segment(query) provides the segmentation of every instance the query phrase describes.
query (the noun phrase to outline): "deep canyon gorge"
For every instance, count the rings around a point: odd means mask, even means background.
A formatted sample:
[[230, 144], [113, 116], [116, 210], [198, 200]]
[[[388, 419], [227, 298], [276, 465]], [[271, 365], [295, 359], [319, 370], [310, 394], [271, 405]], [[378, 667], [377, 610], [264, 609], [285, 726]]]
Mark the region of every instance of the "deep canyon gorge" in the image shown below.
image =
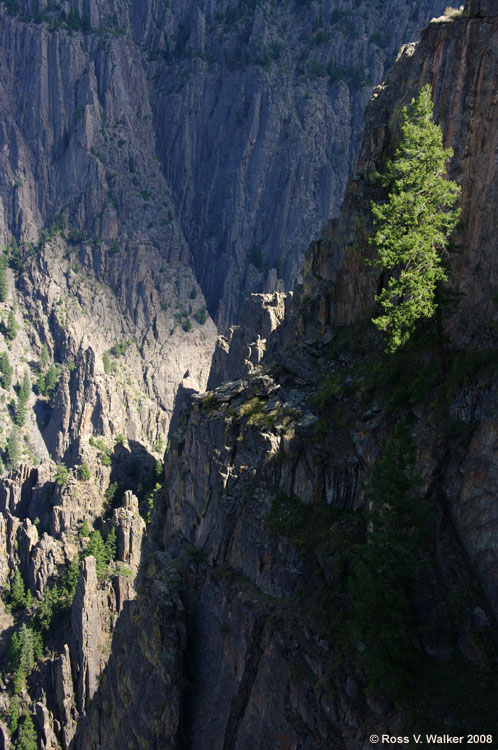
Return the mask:
[[[498, 576], [497, 335], [498, 262], [496, 258], [498, 1], [470, 0], [458, 9], [436, 0], [5, 0], [0, 3], [0, 246], [0, 748], [86, 750], [149, 748], [153, 750], [317, 750], [370, 748], [372, 735], [496, 733]], [[454, 149], [447, 174], [461, 186], [461, 217], [449, 244], [446, 292], [437, 319], [423, 321], [408, 344], [390, 355], [372, 321], [382, 277], [373, 263], [371, 202], [386, 200], [386, 189], [379, 177], [397, 147], [402, 111], [427, 83], [445, 146]]]

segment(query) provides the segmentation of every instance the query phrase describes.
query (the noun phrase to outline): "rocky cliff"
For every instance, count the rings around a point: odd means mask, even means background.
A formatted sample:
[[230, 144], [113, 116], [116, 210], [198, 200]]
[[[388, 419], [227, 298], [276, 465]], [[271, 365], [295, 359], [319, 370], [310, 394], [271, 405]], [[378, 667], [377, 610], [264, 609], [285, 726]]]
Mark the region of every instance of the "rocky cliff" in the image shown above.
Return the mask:
[[[176, 712], [161, 719], [157, 698], [128, 714], [124, 709], [135, 667], [122, 657], [124, 630], [106, 669], [112, 686], [103, 686], [76, 734], [75, 748], [111, 748], [113, 707], [117, 705], [122, 746], [135, 747], [153, 723], [157, 747], [228, 748], [368, 748], [371, 734], [409, 735], [413, 731], [492, 733], [495, 726], [497, 631], [495, 502], [494, 487], [496, 407], [492, 237], [487, 228], [494, 226], [496, 119], [493, 82], [498, 9], [494, 3], [468, 3], [465, 13], [453, 11], [431, 23], [418, 44], [405, 47], [387, 84], [376, 90], [366, 116], [367, 129], [341, 213], [309, 251], [304, 289], [286, 304], [275, 294], [248, 302], [242, 323], [217, 349], [213, 386], [226, 375], [237, 378], [193, 399], [187, 424], [171, 446], [164, 487], [158, 496], [140, 594], [130, 607], [133, 659], [140, 665], [149, 641], [138, 643], [140, 631], [155, 632], [154, 649], [163, 635], [168, 643], [155, 658], [172, 678], [182, 664], [183, 692], [167, 704]], [[436, 118], [442, 125], [445, 142], [456, 150], [449, 173], [462, 184], [462, 224], [455, 238], [450, 285], [461, 292], [459, 304], [443, 309], [448, 351], [448, 372], [437, 367], [437, 346], [430, 322], [418, 329], [410, 345], [395, 355], [382, 354], [383, 341], [368, 319], [379, 279], [360, 259], [369, 254], [370, 200], [383, 198], [382, 188], [371, 178], [392, 152], [401, 108], [426, 81], [433, 85]], [[137, 691], [160, 690], [165, 674], [152, 670], [136, 679]], [[157, 598], [151, 588], [156, 577], [164, 585], [169, 595]], [[183, 606], [171, 601], [179, 592]]]
[[[222, 329], [234, 322], [245, 294], [292, 284], [300, 273], [303, 249], [329, 218], [337, 212], [359, 143], [363, 111], [374, 83], [380, 81], [402, 42], [413, 39], [430, 16], [442, 12], [445, 2], [392, 1], [388, 4], [347, 0], [303, 3], [215, 3], [111, 2], [32, 2], [6, 3], [2, 48], [11, 62], [5, 66], [4, 96], [10, 101], [9, 124], [14, 151], [27, 155], [11, 159], [5, 189], [16, 184], [15, 197], [3, 196], [6, 229], [29, 240], [67, 207], [75, 229], [101, 241], [98, 268], [106, 268], [122, 304], [135, 310], [132, 290], [118, 284], [120, 258], [109, 253], [117, 244], [122, 254], [159, 251], [159, 268], [167, 259], [185, 261], [189, 255], [211, 312]], [[34, 92], [34, 97], [16, 101], [13, 91], [17, 85]], [[13, 38], [20, 47], [33, 50], [27, 58], [16, 53]], [[43, 162], [44, 174], [33, 179], [29, 171]], [[169, 300], [168, 288], [158, 294]], [[48, 164], [43, 150], [52, 152]], [[148, 321], [155, 315], [146, 309]]]
[[[428, 75], [440, 81], [449, 46], [463, 55], [456, 89], [471, 97], [479, 49], [485, 61], [489, 5], [471, 6], [475, 19], [444, 18], [402, 57], [392, 81], [368, 112], [369, 127], [342, 213], [310, 251], [304, 293], [284, 295], [273, 290], [294, 285], [307, 241], [337, 209], [359, 142], [363, 107], [401, 41], [408, 39], [445, 3], [390, 2], [188, 3], [77, 0], [62, 3], [7, 0], [0, 5], [0, 231], [6, 248], [0, 264], [1, 450], [7, 468], [0, 485], [2, 679], [1, 718], [18, 740], [32, 714], [42, 747], [166, 747], [190, 742], [194, 748], [313, 747], [359, 743], [383, 722], [401, 729], [407, 709], [383, 687], [369, 688], [360, 654], [370, 647], [362, 633], [351, 647], [347, 606], [353, 561], [338, 538], [362, 546], [365, 530], [347, 515], [364, 506], [363, 480], [393, 422], [384, 404], [370, 404], [359, 412], [343, 388], [358, 355], [336, 332], [337, 324], [353, 321], [365, 311], [373, 283], [355, 255], [368, 231], [368, 163], [381, 164], [389, 150], [396, 111]], [[460, 623], [441, 606], [420, 640], [426, 653], [447, 658], [454, 640], [471, 665], [469, 679], [482, 681], [495, 595], [493, 539], [480, 536], [474, 503], [481, 503], [494, 424], [483, 419], [467, 452], [419, 462], [429, 498], [444, 462], [444, 479], [436, 487], [456, 495], [452, 511], [465, 551], [444, 515], [441, 556], [455, 561], [445, 580], [457, 601], [456, 579], [467, 582], [477, 573], [485, 592], [476, 589], [463, 608]], [[484, 383], [463, 391], [456, 381], [451, 409], [463, 443], [494, 402]], [[448, 325], [459, 345], [475, 334], [461, 306]], [[323, 381], [327, 370], [338, 370], [341, 410], [332, 409]], [[491, 119], [485, 66], [474, 116]], [[487, 201], [482, 200], [472, 253], [484, 248]], [[217, 331], [209, 312], [226, 334], [217, 344], [207, 394], [191, 395], [205, 387]], [[470, 283], [471, 260], [463, 254], [457, 277], [463, 288]], [[426, 451], [436, 457], [443, 437], [427, 428]], [[469, 165], [489, 193], [478, 148]], [[442, 92], [436, 102], [449, 140], [453, 138]], [[234, 329], [244, 293], [266, 288], [270, 293], [249, 298]], [[456, 133], [469, 144], [463, 103]], [[458, 180], [464, 151], [457, 153], [452, 167]], [[414, 439], [418, 451], [426, 435], [422, 426]], [[413, 78], [401, 100], [405, 73]], [[453, 721], [456, 709], [451, 703], [444, 718]], [[168, 448], [165, 486], [162, 460]]]

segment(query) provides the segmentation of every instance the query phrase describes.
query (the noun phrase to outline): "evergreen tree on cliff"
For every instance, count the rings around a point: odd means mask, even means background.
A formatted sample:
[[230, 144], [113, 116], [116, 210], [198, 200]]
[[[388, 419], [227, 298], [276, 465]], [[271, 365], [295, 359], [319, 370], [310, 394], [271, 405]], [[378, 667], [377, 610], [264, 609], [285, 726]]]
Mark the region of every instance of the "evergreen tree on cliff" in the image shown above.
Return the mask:
[[403, 108], [400, 140], [392, 160], [388, 161], [385, 174], [380, 179], [391, 188], [386, 203], [372, 203], [375, 232], [371, 242], [378, 252], [374, 264], [390, 274], [387, 283], [376, 298], [384, 312], [372, 321], [381, 330], [387, 333], [387, 349], [393, 352], [407, 341], [418, 319], [433, 317], [437, 307], [436, 292], [438, 284], [447, 279], [443, 256], [450, 235], [457, 223], [460, 211], [456, 206], [460, 192], [459, 186], [446, 178], [446, 164], [453, 154], [452, 149], [443, 148], [441, 128], [434, 123], [430, 85], [425, 85], [407, 109]]
[[37, 736], [33, 721], [30, 715], [26, 716], [20, 729], [18, 741], [16, 746], [16, 750], [37, 750], [38, 747]]
[[7, 299], [9, 286], [8, 287], [7, 265], [5, 255], [1, 255], [0, 258], [0, 302], [4, 303]]

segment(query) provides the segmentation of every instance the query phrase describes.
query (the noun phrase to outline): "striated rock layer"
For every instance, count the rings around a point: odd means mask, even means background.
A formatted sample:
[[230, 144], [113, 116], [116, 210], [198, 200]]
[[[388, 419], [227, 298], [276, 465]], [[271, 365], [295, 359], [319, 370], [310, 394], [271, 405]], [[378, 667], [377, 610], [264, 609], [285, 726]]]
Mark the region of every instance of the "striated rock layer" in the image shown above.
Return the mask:
[[[78, 11], [87, 24], [70, 34], [64, 28], [60, 10], [45, 2], [22, 1], [23, 16], [1, 12], [0, 54], [4, 54], [2, 88], [3, 110], [1, 171], [4, 176], [0, 212], [3, 236], [32, 241], [65, 210], [74, 229], [93, 241], [84, 254], [84, 267], [90, 267], [112, 287], [134, 321], [164, 327], [154, 287], [179, 278], [169, 270], [165, 280], [157, 270], [162, 265], [194, 268], [211, 312], [223, 330], [234, 322], [246, 293], [292, 286], [301, 269], [303, 250], [328, 218], [337, 212], [359, 142], [363, 112], [374, 83], [380, 81], [402, 42], [415, 38], [428, 19], [444, 10], [444, 0], [396, 0], [387, 5], [365, 0], [301, 4], [210, 3], [109, 0], [101, 3], [66, 2], [64, 8]], [[16, 98], [17, 88], [33, 95]]]
[[[365, 415], [335, 420], [328, 454], [318, 439], [319, 416], [309, 403], [321, 380], [322, 350], [335, 336], [335, 327], [362, 314], [374, 283], [355, 255], [368, 230], [368, 163], [381, 164], [389, 150], [395, 110], [429, 74], [437, 81], [438, 104], [449, 142], [454, 139], [442, 84], [446, 53], [461, 50], [460, 30], [468, 40], [455, 89], [472, 96], [465, 62], [486, 39], [489, 2], [469, 7], [481, 19], [435, 23], [418, 48], [408, 47], [393, 81], [368, 114], [370, 126], [341, 216], [313, 249], [305, 282], [308, 299], [275, 291], [292, 285], [300, 273], [302, 249], [337, 209], [357, 149], [365, 102], [402, 40], [410, 39], [444, 1], [252, 3], [91, 0], [0, 3], [0, 236], [10, 263], [0, 306], [4, 337], [0, 350], [12, 362], [11, 382], [2, 368], [1, 447], [6, 462], [21, 465], [0, 482], [0, 581], [7, 601], [18, 568], [30, 593], [17, 611], [0, 610], [3, 645], [24, 625], [44, 630], [45, 651], [23, 685], [6, 662], [0, 708], [7, 716], [15, 688], [23, 713], [33, 713], [42, 748], [169, 747], [217, 748], [361, 746], [370, 729], [403, 727], [404, 714], [366, 691], [361, 671], [339, 665], [330, 634], [312, 619], [318, 609], [295, 597], [323, 582], [333, 587], [340, 577], [336, 550], [323, 552], [311, 573], [300, 545], [272, 528], [270, 514], [283, 496], [346, 514], [364, 505], [362, 478], [377, 454], [385, 416], [377, 407]], [[482, 499], [494, 426], [479, 427], [463, 463], [473, 479], [462, 484], [459, 464], [450, 464], [445, 481], [455, 494], [455, 519], [472, 562], [491, 602], [496, 595], [494, 534], [479, 535], [475, 507], [482, 502], [492, 529], [491, 498]], [[476, 415], [494, 408], [481, 393], [469, 410], [462, 394], [454, 413], [473, 424]], [[484, 128], [484, 112], [487, 66], [484, 57], [474, 113]], [[227, 335], [217, 344], [207, 396], [193, 394], [206, 385], [216, 332], [210, 313]], [[467, 611], [460, 648], [480, 665], [482, 658], [470, 638]], [[475, 597], [479, 634], [493, 618], [487, 601]], [[474, 335], [461, 307], [452, 324], [455, 338]], [[434, 625], [426, 639], [435, 653], [447, 654], [449, 646]], [[116, 544], [102, 563], [96, 533]], [[244, 303], [239, 328], [232, 328], [246, 291], [267, 290]], [[462, 254], [461, 285], [470, 285], [470, 261]], [[19, 403], [25, 375], [31, 386], [24, 415]], [[428, 486], [441, 466], [429, 460], [423, 474]], [[159, 489], [168, 432], [166, 488]], [[141, 538], [155, 502], [145, 553]], [[486, 241], [476, 223], [476, 252]], [[464, 117], [456, 132], [467, 145]], [[413, 76], [407, 88], [402, 82], [405, 69]], [[481, 160], [468, 163], [483, 176]], [[76, 589], [70, 601], [70, 574]]]
[[[214, 384], [226, 376], [236, 378], [203, 395], [194, 395], [186, 428], [171, 447], [164, 490], [159, 496], [150, 537], [150, 567], [143, 568], [143, 588], [129, 610], [159, 633], [164, 610], [150, 590], [156, 572], [176, 570], [181, 580], [168, 590], [181, 592], [187, 641], [171, 652], [171, 640], [159, 659], [171, 675], [174, 663], [183, 662], [184, 690], [174, 718], [155, 725], [157, 747], [173, 747], [172, 726], [178, 726], [175, 742], [199, 750], [245, 750], [251, 748], [368, 748], [370, 734], [406, 735], [413, 720], [446, 730], [464, 726], [486, 731], [494, 719], [496, 652], [496, 499], [490, 488], [494, 486], [497, 400], [493, 364], [494, 333], [492, 231], [496, 217], [494, 200], [496, 127], [494, 81], [498, 8], [492, 3], [470, 3], [465, 14], [455, 12], [430, 24], [419, 44], [406, 47], [388, 83], [376, 91], [367, 114], [367, 130], [340, 216], [309, 249], [304, 290], [288, 308], [284, 320], [274, 314], [284, 302], [266, 295], [247, 302], [242, 326], [221, 342], [215, 359]], [[434, 85], [436, 115], [442, 124], [446, 144], [455, 148], [450, 175], [462, 183], [463, 225], [456, 238], [462, 252], [451, 257], [454, 284], [467, 294], [444, 322], [452, 338], [450, 382], [434, 376], [430, 390], [417, 392], [424, 370], [434, 370], [431, 350], [422, 350], [393, 376], [409, 383], [401, 406], [370, 377], [389, 378], [379, 367], [381, 340], [373, 338], [367, 317], [379, 280], [360, 260], [369, 253], [370, 200], [383, 197], [371, 176], [393, 151], [393, 137], [401, 108], [427, 80]], [[351, 617], [356, 603], [350, 599], [358, 559], [368, 586], [368, 567], [360, 549], [350, 525], [354, 509], [366, 508], [376, 469], [388, 478], [382, 488], [388, 498], [395, 465], [382, 466], [387, 439], [397, 435], [401, 425], [408, 428], [417, 477], [411, 502], [424, 510], [423, 533], [417, 543], [425, 567], [420, 590], [416, 571], [404, 569], [403, 577], [413, 577], [409, 606], [415, 610], [414, 627], [398, 660], [412, 647], [424, 669], [418, 676], [429, 681], [424, 704], [373, 687], [362, 666], [376, 639], [386, 639], [380, 630], [364, 640], [340, 629], [341, 616]], [[122, 712], [133, 668], [123, 656], [126, 647], [116, 639], [106, 673], [112, 681], [100, 689], [75, 739], [76, 748], [112, 748], [104, 717], [118, 705], [121, 738], [138, 738], [149, 714], [146, 705], [138, 712]], [[388, 545], [374, 563], [376, 600], [389, 590]], [[267, 325], [266, 355], [251, 322]], [[374, 389], [367, 407], [354, 388]], [[139, 674], [134, 686], [138, 693], [147, 690], [148, 680]], [[394, 538], [406, 551], [413, 543], [409, 536]], [[482, 367], [472, 369], [465, 357], [478, 357]], [[412, 681], [409, 691], [420, 698], [422, 689]], [[489, 349], [464, 351], [469, 342]], [[169, 619], [163, 630], [168, 635], [177, 620]], [[401, 516], [395, 531], [403, 534], [404, 520]], [[398, 480], [401, 495], [408, 471]], [[131, 628], [130, 650], [138, 638]], [[384, 367], [401, 367], [394, 358]], [[391, 391], [401, 384], [390, 380]]]

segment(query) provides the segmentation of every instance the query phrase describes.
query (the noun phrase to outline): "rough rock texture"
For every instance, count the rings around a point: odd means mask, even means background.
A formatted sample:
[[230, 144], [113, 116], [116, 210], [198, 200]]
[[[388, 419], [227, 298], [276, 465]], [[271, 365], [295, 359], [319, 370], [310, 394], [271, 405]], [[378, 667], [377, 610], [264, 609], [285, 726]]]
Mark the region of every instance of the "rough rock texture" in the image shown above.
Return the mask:
[[480, 17], [471, 3], [465, 16], [436, 19], [425, 30], [419, 43], [406, 45], [387, 84], [376, 89], [366, 115], [365, 126], [370, 137], [363, 141], [340, 217], [328, 225], [321, 239], [309, 247], [305, 293], [311, 298], [303, 308], [301, 327], [304, 333], [315, 339], [326, 335], [327, 326], [347, 323], [367, 313], [377, 289], [378, 276], [366, 267], [361, 258], [371, 255], [368, 240], [371, 223], [369, 201], [383, 196], [372, 176], [375, 168], [381, 168], [392, 149], [392, 135], [396, 130], [401, 107], [408, 103], [424, 83], [432, 84], [436, 119], [443, 128], [445, 145], [454, 148], [454, 156], [449, 166], [449, 176], [461, 185], [462, 229], [455, 235], [455, 245], [462, 251], [449, 256], [454, 287], [465, 296], [447, 324], [448, 331], [458, 344], [485, 344], [488, 321], [496, 316], [492, 296], [495, 289], [496, 263], [494, 244], [496, 215], [492, 208], [496, 202], [498, 174], [490, 155], [495, 153], [498, 125], [492, 80], [496, 62], [496, 8], [493, 4], [493, 17]]
[[[154, 140], [145, 72], [137, 58], [139, 51], [130, 39], [106, 39], [97, 34], [75, 39], [66, 32], [49, 30], [47, 26], [24, 22], [2, 10], [0, 18], [0, 54], [5, 55], [1, 84], [4, 106], [1, 126], [2, 224], [0, 229], [4, 242], [11, 244], [13, 236], [19, 241], [23, 270], [19, 285], [30, 346], [38, 356], [43, 341], [56, 361], [72, 365], [60, 380], [53, 410], [47, 415], [39, 412], [45, 443], [52, 456], [60, 459], [74, 442], [87, 434], [123, 434], [150, 446], [166, 432], [176, 389], [189, 367], [197, 387], [206, 378], [215, 329], [209, 319], [203, 327], [192, 317], [190, 333], [183, 331], [187, 318], [203, 308], [202, 294], [189, 267], [189, 254], [177, 223], [170, 219], [169, 191], [150, 145]], [[121, 342], [129, 343], [110, 372], [104, 373], [102, 354]], [[17, 98], [17, 86], [34, 92], [33, 97]], [[27, 58], [24, 49], [33, 50]]]
[[[407, 45], [387, 85], [376, 90], [366, 116], [366, 126], [369, 137], [363, 143], [340, 217], [329, 224], [320, 241], [311, 245], [308, 256], [308, 274], [304, 289], [307, 297], [299, 313], [298, 328], [308, 341], [328, 341], [336, 327], [367, 315], [377, 288], [378, 277], [362, 263], [362, 256], [369, 255], [368, 235], [371, 220], [369, 202], [378, 192], [370, 177], [373, 167], [380, 168], [391, 149], [391, 138], [399, 111], [425, 82], [433, 85], [436, 117], [442, 125], [445, 144], [454, 148], [454, 156], [449, 167], [449, 176], [461, 184], [462, 228], [455, 235], [455, 243], [461, 251], [449, 255], [452, 287], [463, 295], [456, 309], [446, 320], [447, 331], [456, 345], [475, 347], [493, 345], [489, 327], [496, 321], [496, 304], [493, 300], [498, 272], [495, 249], [496, 201], [498, 174], [494, 157], [498, 135], [498, 120], [493, 78], [497, 63], [497, 7], [488, 4], [486, 14], [480, 14], [474, 4], [469, 4], [466, 16], [432, 21], [417, 45]], [[498, 551], [495, 541], [496, 508], [493, 497], [489, 496], [487, 473], [495, 465], [491, 447], [495, 430], [495, 397], [492, 391], [481, 395], [485, 408], [455, 408], [455, 414], [467, 422], [477, 419], [479, 425], [465, 462], [460, 468], [461, 482], [451, 484], [452, 512], [460, 535], [497, 613], [496, 562]], [[476, 466], [486, 466], [484, 478]]]
[[3, 750], [10, 750], [11, 744], [8, 730], [2, 723], [0, 726], [0, 747]]
[[[341, 213], [309, 251], [304, 291], [275, 332], [263, 368], [249, 368], [255, 338], [249, 327], [232, 333], [233, 351], [241, 351], [240, 379], [191, 398], [192, 408], [183, 436], [171, 447], [164, 485], [149, 538], [151, 574], [158, 555], [176, 563], [188, 637], [186, 650], [168, 640], [158, 662], [182, 661], [188, 683], [176, 720], [178, 742], [188, 742], [193, 750], [244, 750], [251, 748], [368, 748], [370, 733], [404, 734], [408, 719], [400, 705], [368, 690], [364, 674], [354, 668], [354, 657], [338, 658], [333, 639], [318, 628], [320, 612], [296, 608], [295, 593], [322, 585], [329, 594], [339, 587], [340, 544], [325, 557], [313, 557], [313, 571], [286, 537], [271, 528], [271, 508], [279, 496], [296, 496], [311, 516], [316, 507], [344, 512], [341, 522], [324, 528], [341, 538], [347, 512], [365, 504], [363, 482], [377, 459], [383, 438], [393, 431], [388, 402], [356, 411], [332, 378], [352, 364], [347, 347], [339, 348], [341, 325], [356, 321], [359, 328], [375, 294], [378, 278], [361, 263], [361, 254], [368, 252], [369, 200], [383, 195], [369, 176], [392, 152], [392, 136], [401, 108], [427, 79], [434, 84], [436, 111], [448, 144], [455, 148], [450, 175], [462, 182], [462, 209], [466, 221], [459, 238], [464, 252], [452, 258], [455, 282], [469, 293], [446, 323], [455, 345], [494, 342], [488, 329], [495, 315], [491, 302], [495, 260], [488, 228], [495, 225], [495, 154], [497, 118], [494, 97], [497, 18], [481, 14], [471, 2], [465, 16], [458, 14], [432, 22], [419, 44], [406, 47], [388, 85], [376, 91], [367, 115], [367, 131]], [[419, 607], [419, 652], [439, 660], [443, 667], [453, 656], [486, 672], [485, 631], [497, 620], [495, 471], [496, 415], [495, 371], [484, 368], [482, 373], [470, 370], [446, 392], [449, 421], [441, 430], [430, 393], [402, 408], [415, 449], [418, 480], [415, 502], [429, 498], [436, 517], [435, 567]], [[122, 706], [134, 691], [123, 687], [122, 671], [131, 674], [127, 648], [121, 640], [111, 657], [104, 679], [76, 741], [76, 747], [112, 747], [106, 711], [116, 704], [120, 738], [150, 737], [146, 710], [124, 712]], [[148, 582], [128, 611], [140, 611], [140, 622], [149, 634], [155, 618], [163, 616]], [[327, 376], [330, 415], [324, 415], [328, 445], [321, 445], [316, 430], [319, 398], [325, 399], [318, 380]], [[170, 746], [172, 726], [170, 717], [157, 725], [156, 742]], [[453, 603], [440, 595], [446, 585], [459, 595]], [[230, 358], [230, 352], [216, 360], [220, 373]], [[175, 622], [171, 614], [162, 625], [168, 635]], [[130, 627], [129, 648], [136, 649], [136, 631]], [[366, 645], [358, 640], [350, 649], [362, 654]], [[482, 588], [477, 594], [470, 582], [477, 577]], [[142, 652], [135, 650], [132, 658], [140, 667]], [[139, 693], [146, 683], [140, 674], [136, 683]], [[298, 346], [291, 346], [291, 331], [298, 334]], [[465, 701], [468, 681], [460, 682]], [[453, 623], [450, 605], [458, 610]]]
[[[140, 562], [142, 538], [145, 527], [145, 523], [138, 513], [138, 500], [129, 490], [125, 495], [124, 506], [115, 510], [112, 521], [117, 533], [116, 577], [102, 584], [97, 577], [95, 557], [91, 556], [85, 558], [74, 597], [71, 616], [72, 630], [71, 652], [77, 710], [80, 714], [84, 713], [91, 703], [101, 673], [106, 664], [110, 654], [110, 640], [116, 621], [126, 602], [136, 597], [134, 582]], [[66, 714], [68, 709], [68, 701], [63, 696], [62, 705]], [[63, 679], [65, 674], [64, 663], [61, 661], [60, 672]], [[64, 696], [68, 688], [62, 683], [61, 689]], [[120, 563], [125, 563], [126, 569], [120, 568]]]
[[[359, 141], [363, 112], [373, 83], [378, 82], [402, 42], [415, 37], [429, 17], [442, 11], [445, 3], [398, 0], [385, 7], [372, 2], [314, 2], [309, 10], [297, 6], [231, 6], [224, 2], [174, 3], [111, 0], [89, 6], [71, 2], [100, 33], [85, 36], [83, 45], [60, 29], [60, 14], [38, 4], [44, 24], [23, 23], [3, 13], [0, 44], [8, 57], [2, 87], [7, 106], [3, 129], [5, 186], [2, 201], [6, 241], [10, 232], [30, 241], [65, 208], [72, 226], [94, 242], [81, 243], [81, 260], [114, 287], [123, 308], [128, 307], [134, 321], [163, 324], [154, 297], [150, 270], [166, 262], [171, 282], [171, 266], [181, 269], [192, 260], [210, 309], [223, 329], [233, 322], [245, 293], [274, 288], [279, 276], [290, 286], [300, 270], [303, 247], [338, 208]], [[14, 96], [17, 84], [34, 93], [21, 102]], [[124, 254], [134, 269], [132, 274], [120, 274]], [[30, 0], [22, 0], [27, 13], [34, 13]], [[31, 57], [23, 59], [20, 49], [32, 49]], [[117, 258], [111, 254], [117, 240]]]
[[60, 747], [52, 725], [50, 714], [46, 706], [42, 703], [37, 703], [35, 707], [37, 724], [38, 724], [42, 750], [56, 750]]
[[88, 707], [97, 687], [97, 680], [99, 672], [99, 662], [100, 656], [99, 645], [101, 625], [99, 614], [99, 599], [97, 591], [97, 579], [95, 558], [91, 556], [85, 559], [73, 602], [72, 615], [72, 626], [74, 645], [72, 651], [75, 655], [76, 667], [76, 696], [77, 708], [81, 712]]
[[[13, 364], [13, 382], [2, 389], [0, 449], [8, 462], [21, 381], [27, 372], [32, 386], [25, 423], [18, 426], [22, 465], [0, 482], [0, 583], [8, 589], [18, 568], [35, 599], [27, 609], [1, 618], [4, 643], [23, 620], [35, 624], [41, 607], [59, 592], [71, 562], [84, 554], [88, 540], [80, 531], [84, 520], [105, 534], [116, 529], [118, 553], [107, 580], [97, 580], [94, 559], [86, 557], [69, 617], [68, 605], [45, 635], [46, 651], [22, 692], [23, 709], [36, 713], [41, 746], [70, 748], [78, 722], [77, 747], [171, 746], [189, 735], [200, 749], [206, 736], [226, 749], [299, 742], [305, 747], [330, 745], [335, 735], [362, 737], [349, 701], [353, 676], [336, 675], [338, 700], [333, 708], [320, 659], [308, 656], [313, 679], [306, 688], [286, 667], [298, 658], [300, 646], [274, 626], [275, 603], [290, 595], [303, 576], [302, 562], [287, 542], [268, 534], [263, 521], [270, 505], [267, 483], [306, 502], [321, 500], [346, 510], [361, 504], [361, 465], [371, 448], [363, 433], [317, 472], [312, 436], [316, 418], [304, 404], [315, 378], [313, 355], [291, 350], [291, 300], [275, 293], [299, 277], [302, 251], [324, 221], [337, 212], [358, 145], [364, 105], [401, 42], [415, 36], [429, 17], [442, 11], [445, 1], [393, 0], [388, 4], [347, 0], [300, 3], [163, 2], [159, 0], [67, 0], [63, 3], [22, 0], [0, 5], [0, 240], [9, 248], [8, 293], [0, 305], [4, 336], [0, 350]], [[244, 294], [255, 290], [269, 293], [247, 301], [239, 329], [230, 330], [215, 359], [212, 385], [227, 377], [245, 379], [217, 391], [206, 404], [196, 398], [183, 454], [178, 448], [168, 469], [168, 498], [150, 546], [139, 600], [133, 602], [144, 529], [136, 497], [129, 490], [120, 508], [114, 494], [131, 489], [140, 495], [140, 509], [150, 503], [171, 421], [180, 436], [187, 420], [180, 405], [206, 384], [216, 331], [210, 312], [224, 331], [236, 321]], [[257, 372], [269, 342], [287, 374], [282, 382]], [[216, 579], [214, 568], [227, 566], [258, 589], [241, 597], [234, 579]], [[212, 569], [188, 566], [188, 543], [202, 547]], [[283, 718], [275, 724], [262, 714], [271, 691], [271, 711]], [[6, 327], [11, 313], [21, 328], [13, 338]], [[194, 677], [198, 665], [199, 678], [191, 695], [182, 678]], [[274, 673], [286, 684], [281, 693], [271, 687]], [[333, 578], [333, 563], [324, 560], [323, 576]], [[221, 711], [210, 729], [207, 721], [218, 703]], [[211, 402], [221, 417], [205, 420]], [[211, 690], [213, 673], [219, 678], [219, 691]], [[12, 690], [13, 674], [7, 673], [7, 694]], [[315, 637], [298, 626], [306, 641]], [[184, 543], [169, 540], [174, 531]]]
[[61, 737], [63, 750], [68, 750], [76, 729], [76, 705], [74, 693], [70, 653], [67, 643], [55, 664], [55, 694], [58, 712], [61, 722]]
[[325, 221], [337, 213], [362, 130], [362, 114], [371, 92], [370, 84], [382, 80], [387, 60], [394, 57], [401, 42], [416, 38], [422, 17], [441, 13], [445, 3], [391, 3], [387, 6], [371, 3], [333, 2], [329, 0], [303, 8], [300, 4], [248, 4], [177, 3], [156, 22], [160, 30], [152, 27], [153, 15], [142, 10], [142, 27], [157, 59], [150, 68], [157, 80], [153, 109], [156, 123], [172, 123], [158, 134], [158, 147], [171, 186], [179, 221], [194, 257], [195, 270], [212, 312], [216, 312], [218, 325], [223, 331], [234, 321], [244, 296], [253, 291], [273, 291], [278, 277], [289, 287], [300, 273], [303, 250]]
[[123, 502], [123, 506], [114, 511], [112, 520], [114, 526], [117, 530], [117, 560], [121, 561], [130, 566], [136, 574], [140, 565], [141, 555], [142, 538], [145, 530], [145, 522], [139, 514], [138, 501], [131, 491], [125, 491]]
[[149, 559], [141, 585], [141, 599], [126, 603], [114, 633], [111, 658], [101, 680], [101, 686], [93, 702], [90, 716], [80, 718], [77, 735], [71, 747], [80, 750], [101, 750], [119, 747], [131, 750], [138, 746], [149, 747], [174, 748], [181, 720], [181, 699], [183, 684], [183, 655], [186, 645], [185, 616], [183, 604], [175, 589], [179, 586], [178, 573], [168, 557], [159, 555]]
[[497, 7], [496, 0], [468, 0], [466, 8], [466, 13], [469, 15], [478, 17], [487, 16], [494, 16], [497, 12]]
[[[318, 474], [309, 437], [316, 419], [305, 407], [308, 389], [280, 386], [267, 375], [257, 373], [243, 381], [226, 384], [206, 397], [194, 396], [194, 406], [179, 456], [169, 462], [162, 520], [158, 513], [153, 521], [159, 546], [166, 549], [167, 559], [180, 554], [182, 579], [178, 583], [185, 603], [189, 646], [183, 663], [184, 674], [192, 684], [184, 701], [179, 736], [189, 740], [192, 748], [234, 748], [299, 746], [325, 748], [346, 730], [356, 737], [355, 718], [343, 718], [351, 709], [348, 697], [338, 685], [337, 699], [332, 702], [320, 678], [323, 667], [311, 660], [308, 664], [316, 673], [314, 690], [303, 686], [291, 676], [289, 664], [298, 657], [300, 639], [312, 638], [298, 625], [293, 637], [274, 627], [283, 601], [305, 583], [303, 563], [286, 539], [270, 534], [265, 524], [275, 489], [299, 495], [305, 503], [325, 500], [339, 508], [353, 507], [359, 501], [358, 459], [352, 456], [350, 468], [327, 466]], [[142, 655], [127, 651], [138, 638], [124, 616], [115, 632], [112, 655], [103, 682], [89, 713], [89, 724], [76, 737], [76, 747], [112, 747], [111, 735], [104, 717], [107, 711], [121, 723], [119, 738], [143, 737], [143, 727], [153, 721], [144, 719], [146, 708], [121, 714], [122, 693], [141, 693], [147, 689], [138, 673], [131, 688], [121, 671], [139, 671]], [[140, 626], [145, 629], [143, 643], [150, 635], [149, 618], [158, 618], [155, 594], [148, 586], [130, 608], [140, 607]], [[155, 741], [168, 747], [171, 728], [170, 720], [157, 725]], [[170, 640], [155, 662], [173, 658]], [[318, 660], [326, 645], [315, 642], [309, 647]], [[148, 578], [155, 563], [153, 556], [143, 572]], [[189, 560], [206, 561], [196, 572]], [[255, 398], [258, 402], [257, 411], [246, 411]], [[169, 619], [161, 627], [167, 631], [176, 621]], [[117, 640], [120, 633], [128, 646]], [[269, 415], [269, 427], [262, 426]]]
[[277, 293], [263, 295], [251, 295], [246, 299], [241, 312], [239, 324], [230, 328], [227, 336], [218, 336], [207, 386], [210, 391], [225, 381], [242, 378], [260, 364], [267, 347], [267, 343], [284, 318], [286, 304], [290, 302], [291, 296]]

